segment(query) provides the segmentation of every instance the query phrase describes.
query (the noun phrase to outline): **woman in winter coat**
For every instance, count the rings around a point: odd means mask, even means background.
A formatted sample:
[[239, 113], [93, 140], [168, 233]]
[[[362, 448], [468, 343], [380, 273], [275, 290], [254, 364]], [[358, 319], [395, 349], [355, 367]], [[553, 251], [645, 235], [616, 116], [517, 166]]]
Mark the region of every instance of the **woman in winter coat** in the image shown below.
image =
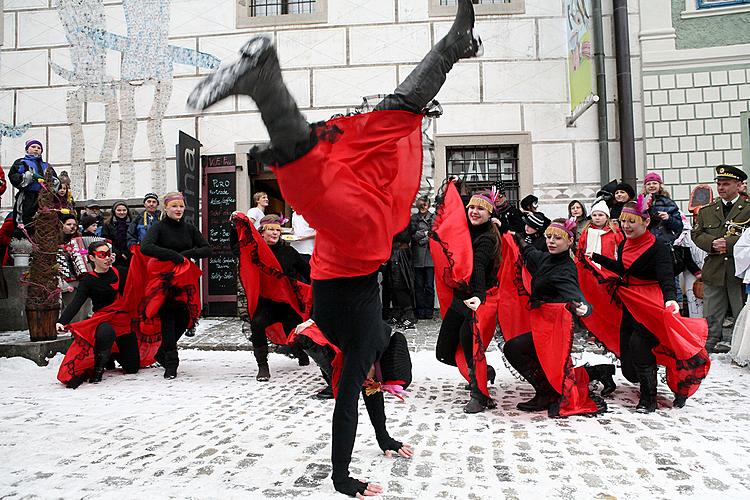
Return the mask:
[[678, 207], [664, 187], [662, 178], [657, 172], [649, 172], [644, 179], [644, 184], [643, 193], [650, 195], [652, 200], [649, 209], [649, 214], [651, 222], [649, 226], [649, 231], [656, 236], [657, 240], [672, 245], [682, 232], [683, 228], [682, 216]]
[[130, 263], [131, 255], [128, 245], [127, 234], [131, 220], [128, 208], [124, 201], [118, 201], [113, 204], [110, 215], [105, 221], [101, 233], [102, 237], [111, 241], [115, 258], [114, 266], [117, 268], [121, 282], [121, 288], [124, 288]]
[[579, 240], [583, 229], [586, 224], [587, 224], [589, 219], [586, 212], [585, 206], [578, 200], [572, 200], [568, 206], [568, 219], [573, 218], [576, 220], [576, 224], [575, 241], [573, 245], [573, 249], [574, 251]]

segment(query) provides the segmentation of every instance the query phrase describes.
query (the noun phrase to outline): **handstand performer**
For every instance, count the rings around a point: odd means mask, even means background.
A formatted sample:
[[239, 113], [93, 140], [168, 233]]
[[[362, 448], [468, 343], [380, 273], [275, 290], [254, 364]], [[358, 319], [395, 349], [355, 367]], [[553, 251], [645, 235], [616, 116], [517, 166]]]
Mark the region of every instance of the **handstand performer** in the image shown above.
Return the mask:
[[[371, 367], [384, 351], [391, 331], [382, 321], [377, 269], [390, 255], [393, 236], [408, 225], [410, 208], [418, 191], [422, 161], [421, 127], [424, 109], [439, 91], [449, 71], [458, 60], [479, 55], [482, 42], [473, 36], [474, 15], [471, 0], [459, 0], [456, 19], [448, 34], [440, 40], [395, 91], [377, 105], [374, 112], [336, 119], [311, 127], [299, 111], [282, 78], [277, 56], [269, 38], [262, 36], [254, 37], [241, 50], [242, 56], [238, 62], [215, 73], [199, 84], [188, 99], [190, 107], [203, 109], [230, 95], [248, 95], [256, 102], [270, 137], [270, 147], [255, 154], [265, 164], [273, 165], [284, 198], [301, 212], [318, 233], [311, 264], [311, 274], [315, 304], [313, 318], [329, 339], [343, 351], [343, 365], [333, 417], [332, 448], [333, 481], [336, 491], [353, 496], [372, 496], [382, 492], [382, 486], [357, 480], [349, 476], [349, 464], [356, 434], [359, 393]], [[353, 205], [361, 206], [361, 210], [350, 210]]]

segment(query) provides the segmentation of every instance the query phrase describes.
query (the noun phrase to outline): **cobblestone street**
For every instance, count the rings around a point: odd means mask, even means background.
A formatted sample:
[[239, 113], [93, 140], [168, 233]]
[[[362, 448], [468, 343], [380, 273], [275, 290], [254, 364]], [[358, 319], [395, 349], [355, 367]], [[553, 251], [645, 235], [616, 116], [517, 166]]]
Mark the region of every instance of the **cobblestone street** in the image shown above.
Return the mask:
[[[336, 498], [330, 480], [330, 419], [333, 403], [308, 397], [323, 386], [315, 366], [297, 367], [294, 360], [274, 353], [270, 360], [272, 379], [267, 383], [255, 382], [256, 364], [250, 352], [228, 352], [249, 348], [237, 320], [204, 319], [193, 338], [183, 338], [179, 377], [165, 382], [160, 368], [146, 369], [133, 376], [109, 371], [100, 385], [83, 384], [77, 391], [67, 390], [55, 380], [59, 356], [43, 369], [19, 358], [0, 360], [3, 397], [0, 406], [3, 434], [0, 444], [0, 498]], [[633, 413], [638, 391], [618, 375], [618, 389], [609, 401], [609, 412], [597, 418], [548, 419], [545, 415], [517, 412], [516, 403], [531, 396], [531, 386], [515, 379], [504, 366], [496, 345], [488, 355], [500, 378], [492, 390], [499, 408], [471, 417], [460, 410], [469, 397], [455, 368], [439, 365], [432, 353], [438, 322], [422, 322], [407, 334], [414, 350], [414, 381], [404, 404], [388, 396], [386, 407], [392, 435], [415, 446], [416, 454], [412, 461], [382, 457], [363, 406], [351, 474], [383, 484], [385, 499], [427, 498], [518, 499], [532, 498], [599, 499], [750, 498], [750, 370], [731, 366], [726, 355], [716, 356], [709, 377], [683, 410], [672, 410], [669, 390], [660, 382], [660, 409], [650, 416]]]

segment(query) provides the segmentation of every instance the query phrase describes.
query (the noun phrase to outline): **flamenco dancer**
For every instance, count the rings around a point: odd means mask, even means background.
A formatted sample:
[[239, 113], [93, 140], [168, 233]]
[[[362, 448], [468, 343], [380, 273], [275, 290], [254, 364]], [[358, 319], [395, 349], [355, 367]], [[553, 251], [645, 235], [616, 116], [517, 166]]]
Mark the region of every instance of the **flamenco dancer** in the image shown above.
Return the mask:
[[[284, 346], [288, 344], [287, 335], [309, 317], [311, 306], [310, 287], [299, 280], [304, 279], [309, 280], [310, 266], [294, 248], [280, 238], [281, 226], [279, 217], [273, 214], [264, 216], [260, 221], [260, 234], [255, 230], [251, 219], [238, 211], [231, 216], [237, 230], [231, 237], [238, 237], [237, 250], [240, 257], [240, 278], [248, 297], [248, 311], [251, 327], [251, 341], [258, 366], [257, 380], [265, 382], [271, 378], [268, 360], [268, 340]], [[309, 365], [309, 358], [302, 349], [292, 344], [292, 351], [298, 359], [300, 367]]]
[[[680, 316], [676, 296], [672, 262], [669, 247], [659, 242], [648, 229], [650, 223], [648, 197], [641, 195], [636, 203], [629, 202], [624, 205], [620, 217], [620, 223], [626, 239], [619, 244], [616, 260], [595, 252], [588, 255], [593, 262], [614, 273], [615, 278], [599, 273], [592, 267], [586, 268], [598, 277], [598, 286], [585, 287], [584, 292], [587, 297], [596, 297], [601, 307], [595, 308], [592, 317], [584, 320], [588, 328], [613, 352], [619, 356], [623, 375], [631, 382], [640, 384], [640, 397], [635, 410], [640, 413], [654, 412], [657, 408], [657, 363], [667, 368], [667, 383], [675, 395], [673, 407], [682, 407], [708, 373], [710, 361], [704, 347], [708, 333], [706, 320], [702, 318], [685, 318]], [[607, 290], [612, 290], [618, 301], [612, 301]], [[600, 286], [607, 283], [613, 286]]]
[[465, 413], [478, 413], [487, 408], [495, 408], [496, 404], [488, 394], [487, 380], [494, 382], [495, 369], [487, 364], [484, 353], [495, 329], [494, 322], [490, 328], [480, 328], [476, 312], [486, 301], [489, 290], [497, 286], [497, 274], [500, 262], [500, 235], [495, 224], [490, 220], [495, 207], [498, 192], [479, 192], [472, 195], [466, 207], [466, 212], [460, 209], [458, 193], [450, 182], [440, 201], [430, 243], [432, 253], [435, 264], [439, 298], [441, 303], [442, 322], [436, 346], [437, 359], [446, 364], [457, 366], [468, 380], [471, 398], [463, 409]]
[[[448, 72], [459, 59], [473, 57], [480, 53], [481, 41], [473, 36], [474, 14], [470, 0], [460, 0], [456, 19], [448, 34], [439, 41], [396, 90], [377, 105], [372, 113], [340, 118], [311, 127], [301, 114], [283, 81], [276, 53], [268, 37], [254, 37], [242, 48], [239, 62], [216, 72], [201, 82], [188, 99], [190, 107], [202, 109], [228, 96], [238, 94], [250, 96], [258, 106], [270, 137], [270, 147], [255, 154], [265, 164], [273, 165], [284, 198], [302, 213], [318, 234], [311, 262], [311, 277], [315, 300], [314, 319], [327, 338], [343, 351], [343, 365], [333, 417], [332, 447], [333, 481], [336, 491], [352, 496], [373, 495], [382, 493], [382, 486], [357, 480], [349, 476], [349, 467], [357, 426], [357, 405], [361, 388], [371, 367], [387, 346], [390, 329], [382, 322], [377, 269], [390, 256], [393, 236], [408, 224], [410, 208], [418, 190], [422, 159], [421, 126], [424, 110], [440, 89]], [[363, 209], [350, 210], [355, 205]]]
[[589, 377], [584, 367], [573, 369], [570, 351], [572, 341], [573, 313], [580, 317], [590, 315], [591, 309], [578, 285], [577, 270], [569, 252], [575, 239], [576, 220], [554, 219], [545, 231], [547, 251], [542, 251], [527, 243], [520, 237], [516, 236], [525, 268], [531, 277], [529, 298], [531, 331], [506, 341], [503, 350], [507, 360], [534, 388], [536, 393], [531, 400], [518, 403], [517, 408], [522, 411], [534, 412], [546, 410], [551, 417], [598, 413], [607, 407], [602, 403], [601, 407], [590, 398], [588, 390]]
[[[63, 362], [60, 373], [69, 377], [64, 381], [69, 388], [76, 388], [82, 384], [88, 376], [88, 381], [92, 383], [101, 383], [105, 369], [113, 356], [127, 374], [138, 373], [140, 365], [140, 353], [136, 335], [130, 328], [130, 322], [127, 316], [111, 316], [106, 318], [95, 316], [86, 322], [95, 322], [95, 326], [87, 331], [94, 335], [84, 335], [87, 343], [93, 344], [93, 365], [92, 369], [78, 367], [77, 373], [67, 373], [62, 369], [71, 364]], [[62, 313], [56, 326], [57, 331], [61, 333], [69, 329], [70, 322], [87, 300], [91, 300], [94, 314], [114, 303], [121, 291], [119, 274], [113, 266], [113, 255], [110, 246], [104, 240], [90, 243], [87, 250], [87, 258], [92, 263], [94, 271], [80, 275], [77, 289], [72, 301]], [[75, 337], [80, 336], [86, 329], [72, 328]], [[117, 353], [113, 355], [113, 345], [117, 345]]]
[[[166, 193], [163, 199], [165, 217], [151, 226], [141, 244], [141, 253], [161, 261], [169, 261], [175, 264], [182, 264], [189, 259], [208, 258], [211, 253], [210, 247], [197, 228], [183, 220], [185, 206], [183, 194], [177, 192]], [[189, 327], [193, 326], [197, 316], [196, 311], [190, 311], [187, 305], [190, 301], [178, 300], [176, 290], [168, 293], [159, 310], [162, 336], [161, 344], [155, 358], [165, 368], [164, 379], [176, 379], [179, 362], [177, 342]], [[197, 293], [197, 284], [193, 290]]]

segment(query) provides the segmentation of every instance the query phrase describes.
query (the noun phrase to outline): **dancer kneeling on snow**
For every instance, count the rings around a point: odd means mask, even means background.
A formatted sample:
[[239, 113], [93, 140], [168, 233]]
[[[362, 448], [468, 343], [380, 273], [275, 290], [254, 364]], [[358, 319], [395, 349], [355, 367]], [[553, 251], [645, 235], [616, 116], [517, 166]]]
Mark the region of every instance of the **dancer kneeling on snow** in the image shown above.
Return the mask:
[[411, 206], [418, 190], [422, 165], [422, 125], [423, 111], [440, 89], [449, 70], [460, 59], [478, 55], [481, 43], [472, 34], [474, 22], [473, 6], [469, 0], [459, 0], [457, 18], [447, 35], [441, 39], [395, 91], [378, 104], [373, 112], [335, 119], [311, 128], [299, 111], [282, 78], [277, 55], [268, 37], [254, 37], [241, 50], [242, 57], [235, 65], [225, 67], [199, 84], [187, 101], [192, 107], [203, 109], [228, 96], [238, 94], [250, 96], [257, 105], [270, 137], [270, 148], [255, 152], [258, 159], [274, 168], [284, 198], [304, 215], [309, 224], [317, 230], [316, 244], [311, 261], [311, 277], [315, 300], [314, 319], [323, 332], [343, 353], [343, 365], [333, 417], [332, 448], [333, 481], [336, 491], [353, 496], [374, 495], [383, 491], [381, 486], [357, 480], [349, 476], [349, 465], [356, 434], [359, 393], [369, 370], [388, 344], [389, 329], [383, 324], [377, 270], [390, 256], [393, 236], [408, 225]]
[[[598, 286], [586, 286], [584, 292], [599, 304], [590, 320], [585, 320], [586, 325], [609, 349], [620, 357], [623, 374], [630, 382], [640, 382], [640, 398], [635, 410], [641, 413], [654, 412], [657, 407], [657, 363], [667, 367], [667, 383], [675, 395], [674, 407], [683, 407], [688, 397], [696, 391], [709, 370], [710, 360], [704, 347], [708, 333], [706, 320], [702, 318], [684, 318], [679, 315], [670, 249], [666, 244], [660, 243], [649, 230], [648, 196], [640, 195], [637, 203], [629, 202], [624, 205], [620, 217], [620, 223], [626, 239], [619, 245], [616, 260], [594, 252], [587, 256], [615, 275], [614, 279], [607, 274], [597, 275]], [[610, 300], [611, 290], [618, 300]]]
[[521, 249], [524, 265], [531, 277], [529, 304], [530, 308], [531, 332], [514, 337], [505, 343], [503, 350], [508, 361], [535, 389], [536, 395], [529, 401], [518, 403], [517, 409], [530, 412], [546, 410], [551, 417], [598, 413], [607, 408], [601, 400], [598, 405], [590, 396], [588, 390], [589, 376], [584, 367], [573, 369], [570, 353], [572, 340], [573, 319], [571, 312], [583, 317], [591, 313], [591, 309], [578, 285], [577, 270], [569, 252], [575, 239], [576, 220], [555, 219], [545, 231], [547, 251], [540, 250], [528, 244], [517, 234], [516, 241]]
[[[197, 259], [210, 257], [211, 248], [196, 227], [184, 221], [183, 217], [185, 209], [184, 196], [177, 191], [164, 195], [163, 202], [165, 217], [151, 226], [141, 244], [141, 254], [163, 261], [170, 261], [176, 264], [181, 264], [187, 259]], [[168, 293], [158, 313], [161, 322], [162, 340], [155, 359], [165, 367], [164, 379], [176, 379], [179, 362], [177, 342], [194, 320], [194, 312], [188, 311], [184, 301], [175, 300], [174, 294]]]
[[439, 202], [430, 244], [436, 271], [438, 296], [441, 303], [442, 322], [436, 346], [436, 356], [439, 361], [459, 368], [469, 382], [471, 398], [464, 408], [465, 413], [477, 413], [497, 406], [488, 393], [487, 380], [495, 382], [495, 369], [486, 363], [485, 351], [494, 333], [495, 325], [482, 329], [479, 324], [476, 311], [485, 303], [488, 291], [496, 287], [500, 258], [500, 237], [497, 227], [490, 219], [494, 209], [495, 192], [474, 193], [466, 206], [466, 212], [459, 211], [457, 192], [448, 184]]
[[[93, 328], [93, 339], [87, 339], [87, 343], [93, 344], [93, 370], [83, 369], [80, 364], [75, 367], [76, 373], [66, 373], [65, 382], [69, 388], [77, 388], [89, 374], [89, 381], [93, 383], [101, 382], [106, 367], [113, 356], [118, 361], [126, 373], [135, 373], [139, 370], [140, 360], [138, 341], [135, 333], [130, 330], [130, 321], [124, 317], [125, 329], [115, 329], [110, 321], [103, 320]], [[99, 311], [115, 302], [121, 292], [118, 271], [112, 266], [113, 254], [109, 244], [102, 240], [90, 244], [87, 250], [87, 257], [94, 267], [94, 271], [82, 274], [72, 302], [65, 308], [56, 326], [59, 333], [67, 330], [70, 322], [87, 300], [91, 299], [93, 312]], [[112, 356], [112, 347], [116, 343], [118, 352]], [[70, 363], [71, 371], [76, 363]], [[74, 340], [78, 334], [74, 331]]]
[[[251, 327], [251, 341], [258, 366], [257, 381], [267, 381], [271, 378], [268, 362], [268, 340], [280, 346], [289, 344], [287, 337], [301, 322], [309, 318], [312, 303], [310, 286], [302, 282], [301, 277], [309, 281], [310, 267], [297, 251], [280, 238], [281, 232], [280, 218], [273, 214], [264, 216], [260, 221], [258, 234], [249, 218], [240, 212], [236, 212], [231, 216], [236, 230], [231, 235], [232, 239], [237, 238], [237, 244], [232, 243], [240, 260], [240, 278], [246, 293]], [[291, 344], [293, 354], [298, 358], [300, 367], [308, 365], [310, 360], [303, 350]]]

